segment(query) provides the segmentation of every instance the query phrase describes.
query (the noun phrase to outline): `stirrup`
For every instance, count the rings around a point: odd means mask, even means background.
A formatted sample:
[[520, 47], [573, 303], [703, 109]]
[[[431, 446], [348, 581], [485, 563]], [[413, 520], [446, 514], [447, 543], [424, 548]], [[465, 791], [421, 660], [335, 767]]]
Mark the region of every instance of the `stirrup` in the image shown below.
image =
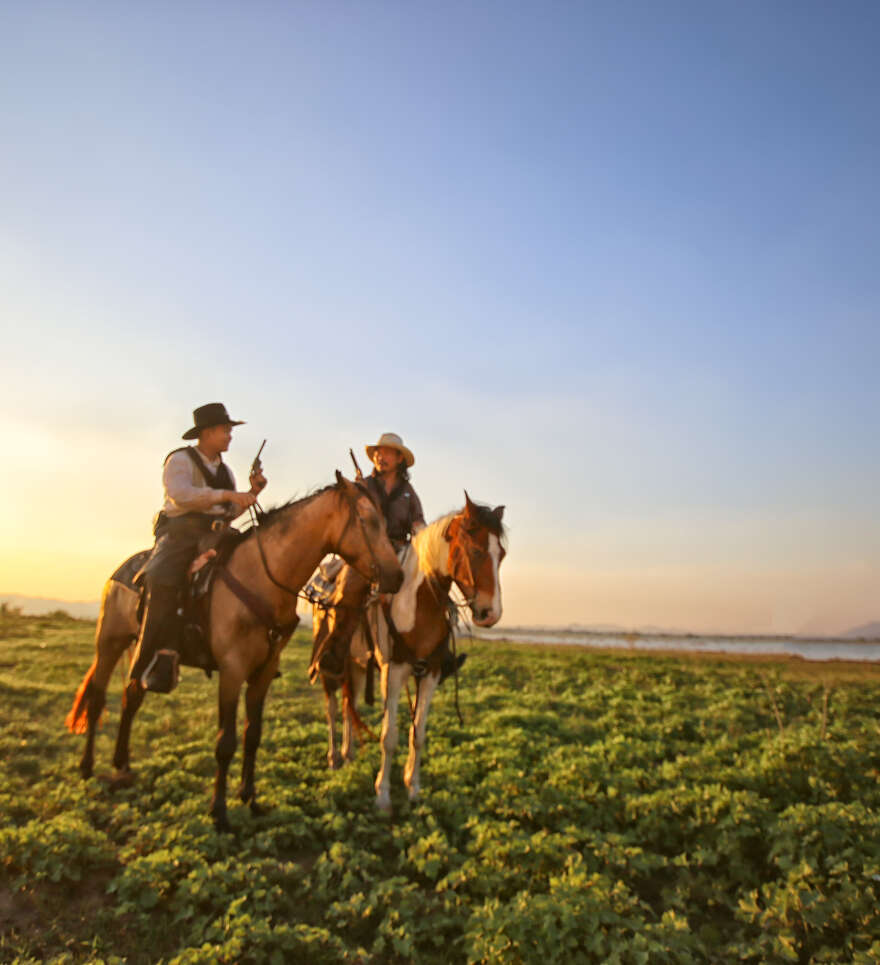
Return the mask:
[[146, 690], [158, 693], [170, 693], [177, 685], [179, 678], [179, 655], [176, 650], [160, 649], [153, 657], [140, 679], [141, 686]]

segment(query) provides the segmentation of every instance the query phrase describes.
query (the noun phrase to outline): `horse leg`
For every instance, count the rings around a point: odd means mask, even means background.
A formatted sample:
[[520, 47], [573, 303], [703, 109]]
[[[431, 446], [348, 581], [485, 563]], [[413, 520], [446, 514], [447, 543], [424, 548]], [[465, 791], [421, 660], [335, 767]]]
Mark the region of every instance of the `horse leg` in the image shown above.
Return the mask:
[[376, 805], [379, 809], [387, 813], [391, 812], [390, 785], [390, 776], [393, 756], [398, 740], [397, 709], [401, 690], [411, 670], [410, 664], [389, 663], [382, 667], [382, 689], [384, 701], [383, 721], [380, 741], [382, 749], [380, 769], [375, 782], [377, 796]]
[[213, 797], [210, 812], [217, 830], [221, 832], [231, 831], [228, 819], [226, 799], [227, 776], [230, 763], [234, 755], [236, 742], [236, 715], [241, 683], [225, 678], [221, 670], [221, 678], [218, 697], [218, 707], [219, 727], [215, 750], [215, 758], [217, 762]]
[[[328, 751], [327, 755], [328, 765], [331, 770], [335, 770], [341, 767], [342, 759], [338, 747], [336, 725], [338, 702], [335, 684], [322, 676], [325, 695], [325, 710], [328, 727]], [[343, 728], [345, 725], [345, 716], [343, 716]]]
[[418, 799], [420, 791], [420, 758], [425, 739], [427, 721], [431, 700], [439, 682], [439, 671], [425, 675], [419, 682], [417, 690], [417, 705], [415, 717], [410, 730], [408, 758], [404, 770], [404, 782], [408, 789], [410, 802]]
[[343, 722], [342, 755], [343, 761], [353, 762], [357, 753], [357, 733], [354, 721], [354, 716], [358, 704], [362, 705], [365, 688], [366, 674], [364, 670], [356, 661], [352, 661], [350, 668], [351, 705], [344, 703]]
[[94, 765], [94, 748], [96, 732], [106, 701], [106, 691], [115, 666], [137, 632], [136, 615], [137, 595], [130, 589], [114, 581], [108, 581], [104, 588], [95, 637], [95, 657], [80, 686], [65, 722], [72, 733], [86, 733], [86, 743], [79, 765], [80, 774], [86, 779], [92, 776]]
[[133, 720], [143, 701], [146, 692], [138, 680], [129, 680], [123, 692], [121, 715], [113, 759], [113, 765], [116, 772], [115, 783], [123, 783], [131, 779], [130, 758], [130, 734]]
[[102, 713], [105, 707], [107, 686], [113, 670], [128, 642], [128, 637], [120, 641], [102, 639], [99, 628], [96, 644], [96, 656], [77, 693], [73, 707], [67, 719], [67, 726], [74, 732], [81, 733], [84, 729], [86, 733], [85, 747], [79, 763], [79, 770], [85, 780], [93, 775], [95, 737]]
[[99, 687], [92, 676], [84, 685], [83, 699], [86, 703], [86, 714], [87, 726], [85, 747], [79, 763], [80, 774], [85, 780], [92, 776], [94, 768], [94, 746], [97, 727], [106, 702], [106, 690]]
[[249, 683], [245, 697], [246, 719], [243, 741], [243, 757], [242, 780], [238, 793], [240, 800], [245, 803], [249, 803], [251, 811], [255, 816], [265, 813], [256, 801], [255, 780], [255, 763], [262, 732], [262, 718], [267, 684], [258, 680], [258, 686]]

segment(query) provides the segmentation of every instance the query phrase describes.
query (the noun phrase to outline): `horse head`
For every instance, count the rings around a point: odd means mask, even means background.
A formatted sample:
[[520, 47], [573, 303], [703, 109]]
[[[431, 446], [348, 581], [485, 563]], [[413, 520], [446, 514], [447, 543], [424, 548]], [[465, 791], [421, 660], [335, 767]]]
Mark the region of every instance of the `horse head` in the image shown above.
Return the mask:
[[446, 530], [445, 537], [449, 544], [448, 567], [450, 574], [466, 597], [475, 625], [483, 627], [491, 627], [500, 619], [502, 611], [501, 590], [499, 569], [506, 552], [502, 521], [504, 506], [499, 506], [494, 509], [472, 502], [465, 490], [465, 505], [462, 511], [455, 515]]
[[340, 555], [355, 569], [371, 582], [378, 582], [380, 592], [395, 593], [403, 583], [403, 572], [395, 552], [389, 540], [384, 520], [375, 503], [365, 488], [347, 479], [337, 470], [335, 487], [341, 497], [341, 524], [338, 537], [333, 541], [332, 550]]

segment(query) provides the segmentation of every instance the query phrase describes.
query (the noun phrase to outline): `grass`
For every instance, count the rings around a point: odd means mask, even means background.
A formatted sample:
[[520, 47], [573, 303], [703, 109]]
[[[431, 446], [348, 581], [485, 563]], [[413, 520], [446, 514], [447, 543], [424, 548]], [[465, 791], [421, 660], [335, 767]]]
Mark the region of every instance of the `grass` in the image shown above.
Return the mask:
[[233, 835], [217, 836], [207, 815], [214, 767], [216, 681], [187, 669], [173, 695], [148, 698], [135, 724], [132, 746], [136, 785], [113, 792], [106, 782], [118, 718], [122, 671], [115, 676], [96, 750], [96, 780], [81, 781], [76, 768], [83, 741], [62, 729], [75, 690], [92, 657], [94, 624], [57, 614], [30, 618], [0, 610], [0, 817], [0, 961], [9, 962], [640, 962], [868, 962], [880, 959], [880, 920], [876, 912], [880, 871], [880, 667], [783, 659], [744, 660], [726, 655], [654, 654], [466, 642], [470, 657], [461, 678], [462, 727], [456, 719], [450, 684], [437, 693], [422, 772], [423, 801], [410, 805], [401, 783], [403, 745], [393, 775], [393, 820], [374, 814], [372, 785], [379, 759], [375, 744], [339, 773], [327, 771], [322, 701], [306, 679], [310, 640], [299, 630], [282, 657], [283, 675], [271, 687], [257, 775], [261, 799], [272, 811], [257, 819], [243, 806], [230, 806]]

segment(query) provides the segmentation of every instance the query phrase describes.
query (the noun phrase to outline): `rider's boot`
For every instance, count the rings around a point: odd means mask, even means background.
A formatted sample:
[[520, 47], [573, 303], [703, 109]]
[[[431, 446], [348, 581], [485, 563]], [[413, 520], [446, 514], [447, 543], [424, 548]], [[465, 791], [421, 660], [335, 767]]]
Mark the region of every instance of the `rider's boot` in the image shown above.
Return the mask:
[[177, 684], [179, 656], [175, 650], [161, 649], [162, 642], [171, 636], [177, 613], [178, 591], [176, 587], [148, 584], [146, 603], [135, 655], [130, 669], [130, 679], [138, 680], [145, 689], [161, 693], [169, 693]]
[[335, 680], [341, 680], [344, 674], [345, 660], [350, 642], [350, 635], [339, 632], [339, 627], [326, 641], [323, 651], [317, 659], [317, 666], [321, 674]]

